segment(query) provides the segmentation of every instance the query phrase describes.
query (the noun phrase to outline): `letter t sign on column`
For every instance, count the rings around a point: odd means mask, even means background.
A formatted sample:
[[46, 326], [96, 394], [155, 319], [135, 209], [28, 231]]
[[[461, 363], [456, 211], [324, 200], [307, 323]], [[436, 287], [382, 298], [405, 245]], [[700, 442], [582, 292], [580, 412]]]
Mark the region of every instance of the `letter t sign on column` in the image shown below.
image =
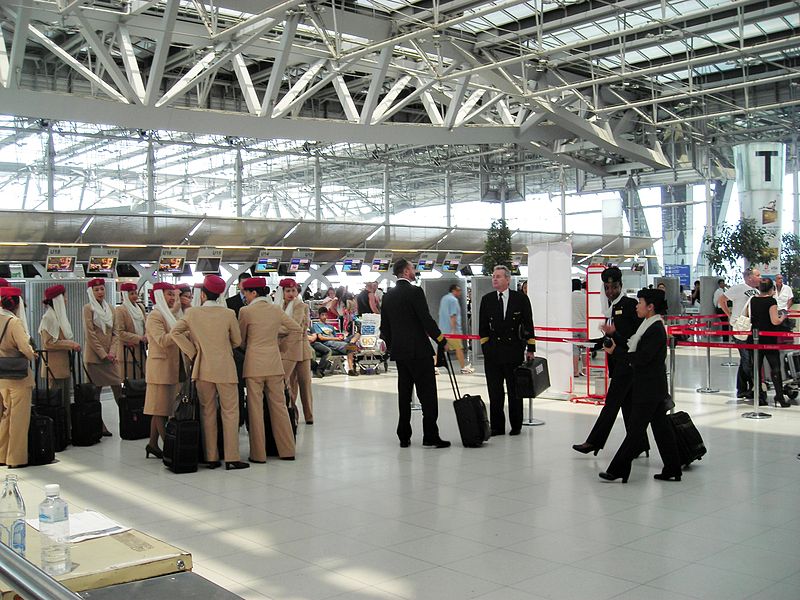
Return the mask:
[[765, 169], [765, 177], [764, 181], [768, 182], [772, 181], [772, 177], [771, 160], [772, 157], [777, 157], [779, 153], [774, 150], [766, 150], [762, 151], [756, 151], [755, 154], [758, 157], [764, 157]]

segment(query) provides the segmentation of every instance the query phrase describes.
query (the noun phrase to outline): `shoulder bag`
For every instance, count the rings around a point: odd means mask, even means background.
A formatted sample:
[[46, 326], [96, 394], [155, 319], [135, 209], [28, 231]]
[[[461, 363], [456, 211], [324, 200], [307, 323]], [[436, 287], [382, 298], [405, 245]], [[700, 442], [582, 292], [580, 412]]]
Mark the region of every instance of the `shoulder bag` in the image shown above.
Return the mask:
[[750, 334], [752, 327], [750, 315], [750, 304], [753, 297], [749, 297], [740, 315], [731, 322], [731, 328], [733, 331], [742, 332], [742, 333], [733, 334], [733, 337], [741, 341], [746, 341]]
[[[0, 357], [0, 379], [11, 379], [15, 380], [24, 379], [28, 376], [29, 362], [25, 356], [19, 357]], [[0, 342], [1, 344], [11, 320], [9, 317], [0, 336]]]

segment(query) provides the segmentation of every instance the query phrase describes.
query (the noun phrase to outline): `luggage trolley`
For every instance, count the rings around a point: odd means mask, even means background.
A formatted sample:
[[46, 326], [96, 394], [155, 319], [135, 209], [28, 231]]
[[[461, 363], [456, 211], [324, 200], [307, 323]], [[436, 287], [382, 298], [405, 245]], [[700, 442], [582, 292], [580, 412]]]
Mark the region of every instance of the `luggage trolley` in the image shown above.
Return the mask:
[[369, 374], [377, 374], [379, 365], [383, 364], [384, 368], [384, 372], [388, 371], [388, 361], [386, 355], [386, 344], [380, 337], [380, 325], [381, 319], [380, 314], [367, 313], [360, 316], [360, 337], [358, 341], [359, 350], [356, 355], [357, 367], [363, 372]]

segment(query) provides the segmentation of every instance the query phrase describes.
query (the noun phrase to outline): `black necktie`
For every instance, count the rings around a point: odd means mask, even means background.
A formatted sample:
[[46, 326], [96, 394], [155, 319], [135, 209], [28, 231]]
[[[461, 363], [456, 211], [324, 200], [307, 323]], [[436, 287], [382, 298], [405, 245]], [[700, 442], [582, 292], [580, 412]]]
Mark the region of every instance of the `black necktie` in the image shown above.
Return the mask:
[[499, 300], [498, 315], [501, 321], [505, 319], [503, 300], [503, 293], [499, 291], [498, 298]]

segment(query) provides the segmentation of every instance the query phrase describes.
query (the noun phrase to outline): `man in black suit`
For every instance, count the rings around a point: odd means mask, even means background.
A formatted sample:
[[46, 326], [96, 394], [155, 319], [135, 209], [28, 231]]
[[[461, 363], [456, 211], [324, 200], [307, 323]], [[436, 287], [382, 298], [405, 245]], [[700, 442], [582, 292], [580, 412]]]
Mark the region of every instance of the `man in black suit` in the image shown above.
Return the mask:
[[492, 278], [493, 291], [482, 297], [479, 310], [479, 336], [484, 358], [484, 368], [490, 400], [490, 416], [492, 435], [505, 435], [505, 416], [504, 409], [506, 388], [508, 393], [510, 435], [517, 435], [521, 432], [523, 417], [523, 402], [515, 393], [514, 371], [525, 359], [532, 360], [535, 352], [534, 328], [530, 301], [526, 295], [509, 289], [511, 278], [510, 270], [505, 266], [499, 265], [494, 267]]
[[399, 416], [397, 432], [401, 448], [409, 447], [412, 433], [411, 424], [411, 409], [412, 393], [415, 388], [423, 410], [423, 447], [445, 448], [450, 446], [450, 442], [440, 439], [437, 422], [438, 414], [438, 399], [434, 371], [434, 354], [429, 338], [434, 340], [438, 347], [437, 358], [442, 355], [447, 342], [430, 313], [423, 289], [415, 285], [415, 270], [410, 262], [402, 258], [394, 264], [393, 272], [397, 279], [397, 285], [384, 295], [382, 308], [381, 335], [387, 344], [392, 360], [396, 362], [398, 373], [398, 394]]
[[[627, 341], [635, 333], [642, 321], [636, 314], [637, 300], [626, 296], [622, 292], [622, 275], [619, 267], [609, 267], [602, 272], [601, 276], [607, 301], [604, 310], [607, 322], [600, 328], [606, 336], [615, 342], [615, 352], [608, 354], [608, 373], [611, 380], [606, 394], [605, 403], [586, 441], [582, 444], [573, 445], [573, 449], [584, 454], [592, 452], [596, 455], [605, 444], [621, 408], [626, 427], [630, 418], [631, 402], [631, 389], [633, 372], [629, 362], [623, 359], [628, 350]], [[649, 443], [645, 432], [640, 451], [649, 451]]]
[[226, 303], [227, 307], [235, 311], [237, 318], [238, 318], [239, 311], [245, 304], [242, 289], [241, 291], [240, 285], [243, 280], [251, 278], [250, 272], [246, 271], [238, 275], [237, 290], [237, 294], [226, 299]]

